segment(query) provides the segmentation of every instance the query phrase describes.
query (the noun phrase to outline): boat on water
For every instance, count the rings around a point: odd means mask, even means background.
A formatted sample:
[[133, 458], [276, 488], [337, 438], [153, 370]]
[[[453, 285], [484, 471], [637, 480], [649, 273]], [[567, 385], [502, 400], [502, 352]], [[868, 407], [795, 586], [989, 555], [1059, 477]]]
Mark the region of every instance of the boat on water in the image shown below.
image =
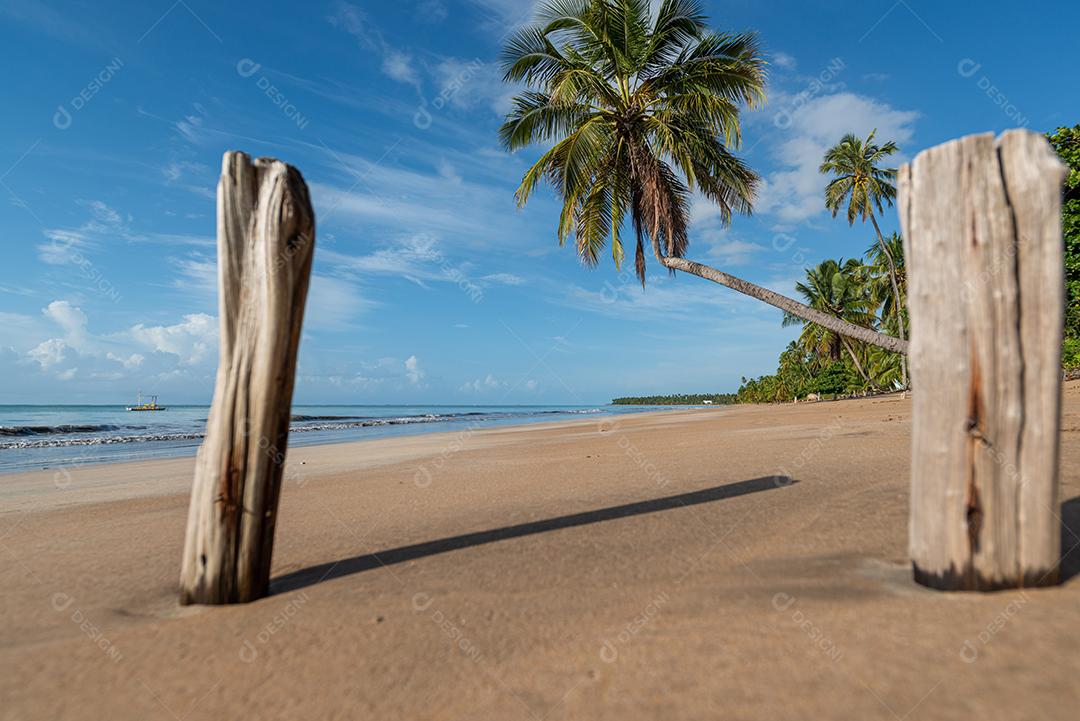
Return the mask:
[[126, 411], [165, 411], [167, 408], [157, 403], [158, 395], [148, 395], [149, 401], [144, 403], [143, 398], [143, 393], [139, 391], [136, 405], [126, 407]]

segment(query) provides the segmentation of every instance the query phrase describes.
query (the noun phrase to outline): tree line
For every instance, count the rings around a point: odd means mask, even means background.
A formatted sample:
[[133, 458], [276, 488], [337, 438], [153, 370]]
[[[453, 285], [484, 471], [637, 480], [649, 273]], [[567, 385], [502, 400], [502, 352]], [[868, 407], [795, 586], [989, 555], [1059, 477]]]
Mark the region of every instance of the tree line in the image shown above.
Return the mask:
[[715, 404], [731, 404], [737, 402], [735, 393], [713, 393], [711, 394], [678, 394], [622, 397], [611, 400], [613, 405], [704, 405], [708, 402]]
[[1065, 246], [1065, 272], [1067, 301], [1063, 351], [1063, 364], [1066, 369], [1080, 369], [1080, 123], [1071, 127], [1060, 127], [1055, 132], [1048, 135], [1048, 140], [1068, 166], [1070, 171], [1065, 183], [1065, 193], [1063, 207], [1063, 230]]

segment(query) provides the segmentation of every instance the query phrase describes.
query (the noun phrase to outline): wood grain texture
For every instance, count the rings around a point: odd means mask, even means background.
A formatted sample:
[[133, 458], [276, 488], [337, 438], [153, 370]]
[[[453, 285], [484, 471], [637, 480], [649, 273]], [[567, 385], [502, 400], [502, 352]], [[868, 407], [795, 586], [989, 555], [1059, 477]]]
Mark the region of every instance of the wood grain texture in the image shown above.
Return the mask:
[[910, 550], [917, 581], [939, 589], [987, 590], [1056, 583], [1060, 549], [1057, 498], [1058, 433], [1060, 422], [1060, 360], [1063, 305], [1063, 281], [1060, 200], [1064, 168], [1043, 137], [1029, 131], [1010, 131], [996, 141], [991, 134], [969, 136], [922, 152], [899, 176], [900, 214], [909, 266], [910, 356], [914, 396], [911, 493]]
[[253, 162], [245, 153], [226, 152], [218, 189], [218, 240], [220, 359], [206, 437], [198, 453], [181, 572], [181, 602], [215, 604], [252, 601], [267, 594], [279, 492], [286, 450], [297, 352], [310, 275], [315, 238], [314, 214], [305, 182], [298, 170], [277, 160], [261, 158]]

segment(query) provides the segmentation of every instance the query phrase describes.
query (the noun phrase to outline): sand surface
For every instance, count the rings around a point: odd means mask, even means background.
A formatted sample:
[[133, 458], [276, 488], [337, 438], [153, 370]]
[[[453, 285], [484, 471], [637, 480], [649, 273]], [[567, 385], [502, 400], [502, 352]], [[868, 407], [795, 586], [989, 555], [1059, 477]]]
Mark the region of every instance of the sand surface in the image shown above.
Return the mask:
[[[890, 397], [799, 406], [719, 408], [307, 447], [291, 451], [274, 555], [275, 596], [245, 606], [181, 608], [174, 601], [192, 459], [86, 467], [58, 477], [52, 471], [0, 476], [0, 719], [476, 719], [542, 721], [565, 719], [1076, 719], [1080, 702], [1080, 577], [1057, 588], [992, 594], [948, 594], [926, 591], [910, 582], [906, 553], [910, 401]], [[1063, 428], [1062, 493], [1066, 550], [1080, 543], [1080, 383], [1066, 388]], [[1079, 550], [1066, 558], [1067, 576], [1077, 574]]]

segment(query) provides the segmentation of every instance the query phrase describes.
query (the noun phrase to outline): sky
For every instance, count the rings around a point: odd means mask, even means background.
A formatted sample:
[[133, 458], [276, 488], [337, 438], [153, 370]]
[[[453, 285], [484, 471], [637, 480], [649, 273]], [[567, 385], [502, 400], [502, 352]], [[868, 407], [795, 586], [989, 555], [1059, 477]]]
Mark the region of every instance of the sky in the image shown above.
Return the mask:
[[[215, 190], [224, 151], [279, 158], [301, 169], [310, 188], [318, 219], [314, 267], [301, 344], [294, 403], [380, 404], [597, 404], [624, 395], [735, 391], [741, 378], [774, 371], [778, 354], [798, 331], [781, 327], [780, 311], [696, 277], [650, 271], [646, 289], [608, 259], [594, 270], [581, 265], [572, 246], [559, 248], [555, 232], [559, 206], [547, 188], [519, 210], [512, 194], [539, 149], [506, 153], [496, 135], [515, 88], [502, 83], [498, 57], [506, 33], [531, 18], [532, 0], [444, 0], [264, 2], [0, 0], [0, 53], [6, 68], [0, 129], [0, 227], [5, 251], [0, 268], [0, 403], [125, 403], [139, 390], [160, 395], [163, 403], [209, 403], [217, 361]], [[817, 171], [824, 150], [849, 132], [897, 141], [903, 163], [921, 150], [966, 134], [1026, 127], [1041, 132], [1080, 122], [1080, 87], [1067, 69], [1080, 23], [1080, 4], [988, 0], [979, 4], [916, 0], [816, 3], [791, 0], [710, 0], [705, 6], [714, 30], [757, 31], [769, 63], [768, 104], [744, 114], [742, 156], [764, 179], [753, 213], [723, 228], [714, 206], [695, 200], [689, 256], [789, 295], [807, 267], [826, 258], [860, 256], [874, 240], [870, 226], [832, 219], [822, 206], [823, 177]], [[880, 220], [885, 233], [899, 229], [894, 209]]]

